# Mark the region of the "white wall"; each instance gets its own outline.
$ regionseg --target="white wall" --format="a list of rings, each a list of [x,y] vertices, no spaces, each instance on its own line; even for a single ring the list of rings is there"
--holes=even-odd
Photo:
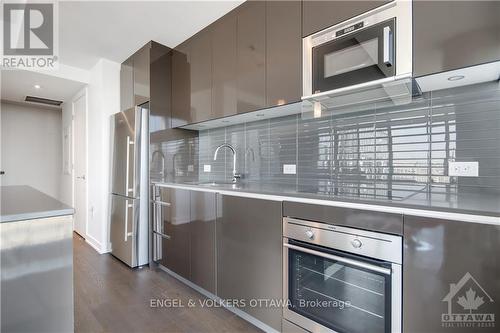
[[[88,202],[89,206],[87,236],[87,241],[100,253],[109,251],[108,223],[110,187],[110,116],[120,111],[120,64],[102,58],[91,70],[88,88],[88,169],[87,174],[88,178]]]
[[[62,114],[60,110],[54,110],[37,107],[20,105],[2,102],[1,107],[1,168],[7,173],[0,178],[3,185],[29,185],[55,198],[60,198],[60,177],[62,169]]]

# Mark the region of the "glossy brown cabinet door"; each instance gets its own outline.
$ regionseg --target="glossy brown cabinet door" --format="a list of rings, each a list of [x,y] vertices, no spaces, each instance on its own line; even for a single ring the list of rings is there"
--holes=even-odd
[[[282,223],[281,202],[223,195],[217,194],[217,201],[217,284],[218,296],[224,299],[242,299],[246,301],[247,307],[240,309],[277,330],[281,330],[281,320],[282,312],[280,307],[250,306],[250,299],[262,299],[273,300],[282,298]]]
[[[211,42],[210,30],[204,30],[189,40],[190,48],[189,55],[190,83],[190,122],[195,123],[211,119],[212,91],[212,65]]]
[[[126,110],[134,107],[134,76],[133,61],[133,57],[130,57],[121,64],[120,75],[120,108],[122,112]]]
[[[161,200],[170,204],[170,207],[162,206],[162,215],[164,222],[162,233],[171,237],[168,239],[162,238],[162,257],[160,263],[177,274],[188,279],[190,278],[190,252],[191,248],[190,239],[190,191],[186,190],[165,188],[161,188]]]
[[[348,19],[361,14],[391,1],[380,1],[376,0],[370,1],[358,1],[354,0],[348,1],[313,1],[303,0],[303,36],[307,36],[326,28],[342,22]]]
[[[149,127],[150,133],[160,132],[171,127],[171,120],[172,112],[171,108],[172,102],[172,82],[171,78],[172,62],[172,54],[171,49],[156,42],[152,42],[150,58],[150,108]],[[154,137],[150,138],[152,143],[155,141]]]
[[[485,332],[498,332],[498,321],[495,327],[491,327],[491,322],[481,320],[475,323],[452,322],[446,320],[448,314],[493,314],[497,321],[500,315],[500,304],[498,300],[500,293],[500,261],[497,256],[500,251],[500,226],[494,225],[426,218],[420,217],[405,216],[404,225],[403,276],[403,332],[414,333],[427,332],[440,333],[453,332],[462,333]]]
[[[236,66],[237,60],[237,17],[233,11],[213,24],[212,27],[212,118],[217,118],[235,114],[237,106],[237,99],[236,84],[237,70]]]
[[[191,212],[190,223],[190,251],[191,273],[190,280],[197,285],[212,293],[216,294],[216,233],[216,194],[210,192],[190,191],[190,208]]]
[[[134,54],[133,59],[133,73],[134,81],[133,79],[134,103],[135,105],[139,105],[149,101],[150,99],[150,52],[151,44],[149,43],[142,48]]]
[[[414,72],[416,76],[420,76],[488,62],[500,60],[500,1],[413,1],[414,49]]]
[[[264,108],[266,104],[266,5],[265,1],[247,1],[238,8],[237,39],[237,113],[243,113]]]
[[[266,106],[270,107],[300,101],[302,93],[302,47],[301,24],[301,1],[266,1]]]
[[[190,66],[188,61],[190,48],[188,43],[184,42],[173,50],[172,55],[172,127],[179,127],[191,123],[190,98],[191,93],[190,88],[191,85],[190,80]]]

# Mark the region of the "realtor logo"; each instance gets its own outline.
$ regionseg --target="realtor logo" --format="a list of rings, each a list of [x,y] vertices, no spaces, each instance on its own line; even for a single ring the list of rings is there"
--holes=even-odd
[[[24,68],[29,67],[49,69],[53,69],[57,59],[56,55],[57,47],[57,19],[57,3],[52,3],[50,1],[29,3],[10,2],[2,4],[3,32],[3,49],[2,66],[6,68]]]
[[[447,302],[447,313],[442,313],[442,327],[467,327],[471,328],[486,327],[495,327],[495,313],[489,313],[487,309],[489,304],[494,302],[490,295],[486,292],[474,277],[468,272],[455,284],[450,284],[450,289],[447,295],[443,298],[442,302]]]

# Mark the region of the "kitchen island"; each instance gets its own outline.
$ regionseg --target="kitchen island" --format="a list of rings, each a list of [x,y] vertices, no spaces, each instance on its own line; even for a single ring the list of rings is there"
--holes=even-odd
[[[1,331],[8,332],[70,332],[74,331],[73,296],[73,274],[72,221],[73,209],[57,200],[29,186],[1,186],[0,191],[0,246],[1,278]]]

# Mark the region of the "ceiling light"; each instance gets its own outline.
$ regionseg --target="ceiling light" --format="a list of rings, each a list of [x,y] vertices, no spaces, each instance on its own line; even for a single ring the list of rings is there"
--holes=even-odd
[[[457,81],[465,78],[465,76],[463,75],[454,75],[456,76],[452,76],[448,78],[448,81]]]
[[[34,87],[36,89],[41,89],[41,86],[37,84],[35,84]]]

